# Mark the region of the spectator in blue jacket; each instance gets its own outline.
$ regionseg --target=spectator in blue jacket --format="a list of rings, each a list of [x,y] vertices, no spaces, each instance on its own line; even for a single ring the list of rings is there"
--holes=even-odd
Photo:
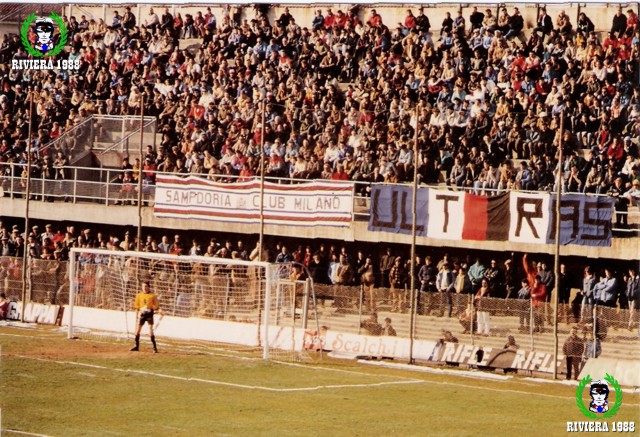
[[[484,265],[481,262],[479,257],[476,257],[475,263],[469,267],[468,275],[471,282],[473,292],[475,293],[480,287],[482,278],[484,277],[484,273],[486,269]]]
[[[615,307],[617,302],[618,282],[616,278],[613,275],[611,268],[605,268],[604,272],[604,276],[594,289],[594,295],[599,305],[610,307]]]

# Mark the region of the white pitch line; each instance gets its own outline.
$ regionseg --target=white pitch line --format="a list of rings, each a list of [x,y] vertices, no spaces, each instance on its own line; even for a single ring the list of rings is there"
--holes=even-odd
[[[57,335],[46,334],[30,335],[12,334],[4,333],[0,333],[0,336],[14,337],[27,338],[35,339],[44,338],[49,338],[60,337]]]
[[[478,379],[500,381],[506,381],[514,378],[513,376],[505,375],[499,375],[483,372],[445,369],[399,363],[392,363],[381,361],[358,360],[359,363],[371,366],[383,367],[388,368],[418,372],[445,375]]]
[[[523,391],[511,389],[501,389],[457,383],[453,383],[438,381],[425,381],[424,382],[441,385],[461,387],[486,391],[503,392],[538,396],[559,399],[575,401],[574,397],[561,396],[542,393],[537,392]],[[375,365],[388,368],[393,368],[397,365],[382,363],[373,363],[363,362],[364,364]],[[431,373],[437,373],[435,372],[430,372],[421,368],[412,368],[411,370],[420,372]],[[625,402],[625,405],[632,406],[640,406],[640,404],[631,403]],[[465,375],[456,375],[462,377]],[[515,378],[512,382],[516,382]]]
[[[20,431],[19,430],[7,429],[2,429],[1,431],[0,429],[0,433],[4,431],[5,432],[22,435],[24,435],[36,437],[52,437],[42,434],[32,433]]]
[[[275,361],[275,363],[287,366],[300,367],[299,368],[331,371],[342,373],[353,374],[355,375],[377,377],[375,378],[383,377],[400,379],[412,381],[416,380],[412,378],[394,375],[383,375],[357,371],[342,369],[331,368],[327,368],[320,366],[316,366],[294,363],[283,362]]]
[[[346,388],[352,388],[375,387],[387,385],[410,384],[420,384],[426,381],[416,379],[407,381],[394,381],[366,384],[327,385],[323,386],[292,388],[286,388],[282,389],[269,387],[238,384],[221,381],[198,378],[183,377],[133,369],[122,369],[92,364],[68,361],[51,360],[17,355],[20,358],[66,365],[72,365],[97,369],[108,370],[124,373],[133,373],[143,375],[189,382],[197,382],[251,390],[259,390],[271,392],[288,392],[315,391],[323,389]]]

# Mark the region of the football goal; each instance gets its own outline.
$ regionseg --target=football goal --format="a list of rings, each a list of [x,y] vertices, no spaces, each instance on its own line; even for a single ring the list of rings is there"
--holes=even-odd
[[[134,300],[143,282],[148,282],[151,290],[157,295],[160,307],[155,317],[155,330],[157,338],[177,339],[205,343],[227,343],[261,349],[264,359],[300,360],[306,357],[303,346],[305,331],[319,331],[314,288],[305,266],[293,263],[274,264],[216,257],[182,256],[142,252],[73,248],[70,252],[69,274],[70,288],[69,303],[62,322],[67,325],[69,339],[93,333],[132,338],[136,328]]]

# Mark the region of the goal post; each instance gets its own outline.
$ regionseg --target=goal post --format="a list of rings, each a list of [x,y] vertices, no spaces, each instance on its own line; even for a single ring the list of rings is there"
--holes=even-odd
[[[205,256],[181,256],[142,252],[79,248],[70,250],[69,275],[69,304],[64,314],[63,323],[68,325],[68,338],[96,332],[106,335],[132,338],[136,324],[133,302],[144,281],[148,281],[160,304],[155,333],[158,338],[175,339],[205,343],[227,343],[261,349],[263,358],[271,359],[274,351],[279,351],[274,359],[287,359],[287,353],[294,359],[301,351],[307,313],[318,322],[313,289],[304,279],[304,267],[293,263],[275,264]]]

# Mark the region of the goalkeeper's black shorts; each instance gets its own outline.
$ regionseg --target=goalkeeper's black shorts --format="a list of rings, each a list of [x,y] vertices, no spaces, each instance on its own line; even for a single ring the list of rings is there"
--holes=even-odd
[[[143,325],[146,323],[150,324],[148,325],[153,325],[154,323],[154,311],[150,311],[145,313],[141,313],[139,317],[139,325]]]

